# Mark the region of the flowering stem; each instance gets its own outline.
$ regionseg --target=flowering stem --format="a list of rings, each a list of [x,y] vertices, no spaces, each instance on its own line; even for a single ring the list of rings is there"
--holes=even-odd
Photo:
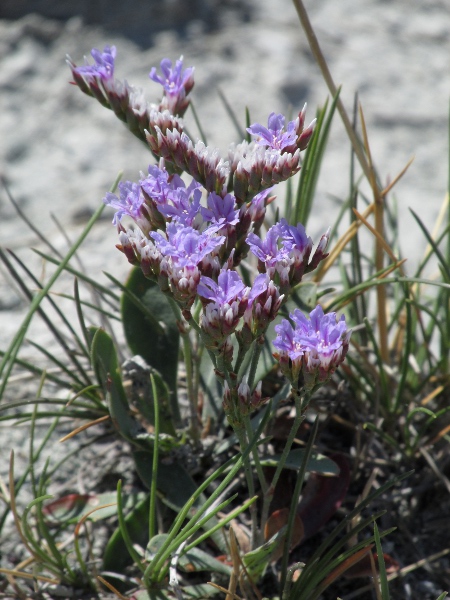
[[[264,341],[264,337],[262,336],[255,341],[255,346],[254,346],[252,359],[250,369],[248,380],[248,384],[251,390],[252,390],[259,358],[263,347]],[[259,341],[262,337],[262,343]]]
[[[254,549],[257,547],[258,535],[257,510],[256,502],[250,506],[251,524],[251,548]],[[253,477],[250,460],[247,455],[243,463],[244,467],[244,471],[247,483],[249,497],[253,498],[255,494],[255,490],[254,486]],[[248,446],[247,437],[245,431],[245,426],[242,422],[235,425],[234,430],[238,439],[241,450],[241,454],[244,456]],[[257,452],[255,446],[253,450]]]
[[[189,325],[197,332],[201,339],[203,339],[203,333],[196,319],[194,317],[189,321]],[[207,350],[214,368],[217,368],[216,362],[216,358],[213,352],[208,348],[205,346]]]
[[[191,342],[189,332],[182,327],[180,327],[180,331],[183,343],[183,350],[185,365],[190,413],[189,417],[191,434],[194,442],[198,442],[200,438],[200,434],[198,422],[196,394],[194,388],[193,362]],[[174,313],[177,320],[181,322],[182,315],[179,307],[173,299],[169,295],[168,297],[169,303]]]
[[[259,481],[263,495],[267,493],[268,488],[266,480],[263,471],[258,452],[258,445],[254,444],[252,452]],[[251,423],[250,416],[247,414],[244,418],[244,422],[247,434],[248,439],[251,444],[254,436],[254,432]]]
[[[271,482],[264,495],[261,519],[261,531],[263,531],[269,515],[270,504],[273,497],[274,491],[282,471],[285,465],[294,440],[299,427],[304,419],[304,411],[308,403],[309,399],[308,393],[303,392],[303,394],[297,390],[293,390],[295,395],[295,401],[296,415],[291,429],[288,436],[286,443],[279,461],[274,475]]]

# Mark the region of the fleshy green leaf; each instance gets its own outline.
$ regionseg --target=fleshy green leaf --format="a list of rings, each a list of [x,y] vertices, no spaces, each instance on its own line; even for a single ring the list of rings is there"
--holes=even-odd
[[[339,466],[331,459],[321,454],[313,453],[307,464],[306,471],[318,473],[325,475],[334,476],[339,475]],[[285,468],[296,470],[300,469],[305,451],[302,449],[295,449],[290,452],[286,461]],[[264,466],[276,467],[282,455],[280,455],[261,457],[261,464]]]
[[[128,403],[122,382],[122,378],[117,355],[112,338],[102,329],[89,328],[93,333],[93,337],[91,347],[91,361],[99,383],[103,389],[112,421],[114,425],[126,439],[131,440],[136,436],[138,430],[138,426],[135,420],[130,416]]]
[[[179,332],[176,320],[169,303],[160,290],[157,284],[145,278],[140,268],[136,267],[132,270],[124,288],[124,292],[122,296],[121,307],[124,330],[127,342],[132,352],[143,357],[149,365],[160,373],[172,392],[176,394],[177,373],[179,350]],[[139,301],[140,305],[136,305],[135,298]],[[145,307],[145,312],[141,309]]]

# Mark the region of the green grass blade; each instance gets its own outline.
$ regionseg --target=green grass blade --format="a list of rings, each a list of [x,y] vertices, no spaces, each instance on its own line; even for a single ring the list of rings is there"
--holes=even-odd
[[[3,396],[13,365],[32,319],[37,309],[69,262],[72,257],[86,238],[92,228],[102,213],[105,205],[103,203],[95,212],[79,237],[72,247],[65,256],[63,260],[59,263],[57,268],[44,287],[34,298],[27,314],[21,324],[20,328],[7,349],[0,364],[0,376],[2,379],[0,386],[0,401]],[[121,175],[120,174],[111,188],[111,193],[115,190]]]

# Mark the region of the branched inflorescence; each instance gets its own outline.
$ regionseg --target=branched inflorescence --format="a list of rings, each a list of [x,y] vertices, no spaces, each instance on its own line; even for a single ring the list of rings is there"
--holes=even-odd
[[[149,78],[162,85],[164,92],[160,104],[148,104],[140,91],[114,77],[115,47],[106,46],[103,52],[92,50],[93,63],[78,67],[69,59],[74,81],[82,91],[94,97],[116,114],[134,134],[147,143],[159,163],[150,165],[147,174],[142,173],[138,183],[127,181],[119,183],[118,195],[109,192],[103,201],[116,210],[113,220],[119,231],[119,247],[132,265],[139,265],[146,277],[158,283],[162,291],[178,303],[186,320],[198,328],[206,347],[215,358],[218,375],[226,381],[224,406],[228,416],[236,419],[261,403],[261,385],[251,390],[249,384],[238,374],[242,358],[254,343],[261,344],[268,328],[296,285],[326,257],[329,232],[324,233],[313,253],[313,242],[301,224],[293,225],[282,219],[260,236],[267,205],[274,200],[273,187],[300,170],[300,152],[306,148],[314,130],[314,122],[305,128],[305,108],[285,127],[284,115],[273,113],[268,117],[268,127],[255,123],[246,129],[254,140],[230,146],[227,161],[222,158],[218,150],[207,146],[201,141],[193,142],[185,132],[181,118],[189,106],[189,94],[194,85],[193,68],[183,69],[183,57],[176,61],[175,66],[167,58],[161,61],[161,76],[153,67]],[[297,389],[300,384],[309,392],[326,381],[346,356],[350,336],[343,317],[337,322],[335,313],[325,315],[319,306],[311,312],[310,321],[297,309],[290,316],[292,323],[284,319],[277,327],[276,354],[282,369]],[[249,254],[256,256],[259,273],[252,283],[244,282],[236,269]],[[239,356],[233,357],[233,335],[237,341]],[[188,184],[179,176],[183,172],[192,177]],[[195,322],[195,306],[202,312]]]

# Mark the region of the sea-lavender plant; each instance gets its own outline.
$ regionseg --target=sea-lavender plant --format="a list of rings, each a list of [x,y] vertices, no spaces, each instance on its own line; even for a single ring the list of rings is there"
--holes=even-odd
[[[314,122],[304,129],[306,105],[286,127],[283,114],[270,113],[267,127],[256,123],[247,128],[255,141],[231,145],[226,161],[218,150],[189,138],[180,119],[189,105],[189,94],[194,84],[193,67],[183,70],[182,56],[174,65],[166,58],[161,61],[161,77],[153,67],[149,78],[163,86],[163,97],[159,103],[149,105],[133,88],[114,79],[115,48],[106,47],[103,52],[93,51],[94,65],[79,67],[70,62],[75,84],[115,111],[141,139],[145,139],[158,163],[148,165],[148,174],[142,174],[138,183],[128,181],[119,183],[119,196],[108,192],[103,202],[116,210],[113,221],[119,232],[119,247],[132,265],[139,265],[145,277],[158,284],[173,310],[182,336],[190,407],[190,426],[193,440],[198,439],[196,383],[199,379],[201,344],[208,351],[215,374],[223,386],[222,408],[246,456],[255,442],[249,419],[252,412],[264,403],[261,380],[256,381],[257,366],[269,327],[302,279],[326,257],[329,231],[324,234],[313,253],[313,242],[301,223],[292,224],[283,218],[261,235],[268,203],[275,200],[276,184],[289,178],[301,169],[300,152],[306,148],[314,130]],[[328,380],[347,354],[350,335],[343,316],[339,321],[334,313],[325,316],[320,305],[311,312],[309,320],[298,308],[290,316],[294,325],[285,319],[275,326],[274,355],[283,373],[291,383],[295,398],[297,428],[302,419],[311,394]],[[260,465],[258,452],[253,447],[255,465],[264,495],[263,528],[271,496]],[[251,281],[248,270],[238,272],[243,260],[256,259],[259,273]],[[278,476],[285,463],[296,431],[293,427],[277,469]],[[254,495],[254,485],[249,460],[244,461],[250,497]],[[252,540],[260,539],[256,515],[256,505],[252,505]]]

